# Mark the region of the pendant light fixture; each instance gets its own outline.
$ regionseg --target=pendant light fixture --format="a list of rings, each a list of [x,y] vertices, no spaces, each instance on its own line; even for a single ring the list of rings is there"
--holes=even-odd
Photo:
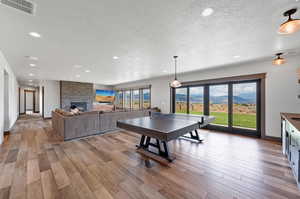
[[[300,19],[294,19],[290,16],[297,12],[297,8],[294,8],[289,10],[285,12],[284,12],[283,16],[288,17],[288,19],[285,23],[281,24],[279,29],[278,32],[280,34],[291,34],[296,32],[300,30]]]
[[[273,61],[273,63],[272,61],[273,65],[281,65],[286,63],[286,60],[280,56],[284,55],[282,54],[284,53],[278,53],[277,52],[276,57]]]
[[[181,82],[177,80],[177,60],[178,56],[173,56],[175,64],[175,78],[170,84],[170,85],[172,88],[176,88],[181,87]]]

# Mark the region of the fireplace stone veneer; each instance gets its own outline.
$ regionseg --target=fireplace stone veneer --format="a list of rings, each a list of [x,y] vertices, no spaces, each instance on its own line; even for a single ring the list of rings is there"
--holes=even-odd
[[[83,111],[88,111],[92,110],[94,93],[93,92],[93,84],[89,83],[83,83],[67,81],[62,81],[61,80],[60,85],[60,86],[61,108],[67,111],[69,111],[72,104],[73,103],[77,103],[78,105],[76,106],[81,107],[82,104],[85,110]],[[85,105],[84,106],[83,104],[87,104]]]

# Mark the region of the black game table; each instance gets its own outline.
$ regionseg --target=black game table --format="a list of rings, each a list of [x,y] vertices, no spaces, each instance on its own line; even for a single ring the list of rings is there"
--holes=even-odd
[[[123,129],[137,133],[142,135],[140,142],[138,146],[138,150],[142,150],[160,157],[172,162],[175,158],[170,155],[168,147],[167,142],[178,138],[183,137],[201,142],[202,142],[199,136],[198,129],[202,128],[215,120],[215,117],[211,116],[198,115],[184,114],[171,114],[153,113],[148,117],[142,117],[133,119],[121,120],[117,120],[117,127]],[[151,146],[156,148],[157,152],[152,151],[148,148]],[[151,139],[155,139],[155,143],[151,142]],[[187,133],[190,136],[186,136]]]

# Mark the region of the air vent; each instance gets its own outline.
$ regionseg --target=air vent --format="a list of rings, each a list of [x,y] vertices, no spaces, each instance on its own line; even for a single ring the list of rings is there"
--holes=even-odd
[[[23,12],[25,12],[29,14],[34,14],[34,10],[35,10],[34,8],[35,6],[32,2],[24,0],[1,0],[1,4],[7,5],[8,6],[19,10]]]

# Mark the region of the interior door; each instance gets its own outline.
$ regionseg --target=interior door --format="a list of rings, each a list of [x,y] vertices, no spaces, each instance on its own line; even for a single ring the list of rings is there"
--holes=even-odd
[[[26,112],[31,111],[33,112],[34,110],[34,93],[32,92],[25,92],[25,110]]]

